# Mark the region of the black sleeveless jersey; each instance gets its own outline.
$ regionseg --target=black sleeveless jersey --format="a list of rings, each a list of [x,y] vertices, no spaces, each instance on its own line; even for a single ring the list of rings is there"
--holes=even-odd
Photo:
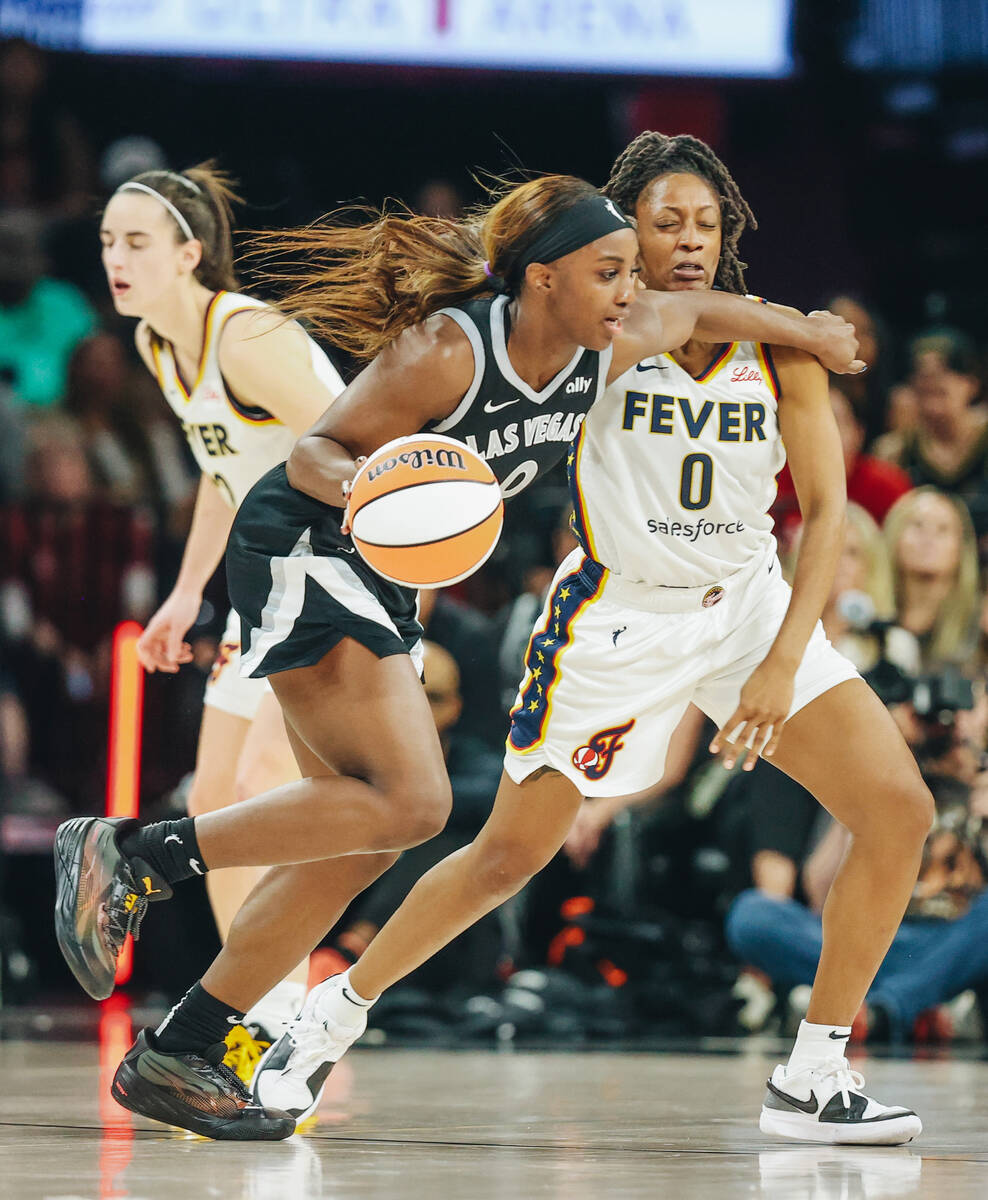
[[[561,458],[593,403],[604,392],[612,350],[594,351],[578,347],[571,360],[541,391],[535,392],[514,370],[507,355],[507,296],[478,298],[438,312],[454,320],[469,338],[474,354],[475,371],[471,386],[453,414],[429,428],[462,441],[489,463],[500,484],[505,500],[519,493]]]

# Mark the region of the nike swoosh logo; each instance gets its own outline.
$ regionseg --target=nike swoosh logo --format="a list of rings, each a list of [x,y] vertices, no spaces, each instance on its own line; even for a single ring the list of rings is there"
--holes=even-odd
[[[780,1090],[769,1080],[767,1084],[768,1089],[780,1100],[807,1114],[812,1115],[816,1113],[819,1107],[815,1092],[811,1091],[809,1099],[805,1101],[800,1100]]]
[[[653,370],[665,370],[667,369],[666,365],[654,364],[636,364],[635,371],[642,372],[647,372]]]
[[[341,989],[343,996],[350,1002],[359,1007],[367,1007],[355,998],[344,985]]]
[[[198,875],[203,875],[204,873],[197,859],[192,858],[188,860],[190,868]]]
[[[164,844],[174,841],[180,845],[183,844],[181,838],[177,835],[168,835],[164,840]]]
[[[850,1032],[843,1034],[839,1034],[835,1031],[831,1030],[828,1035],[831,1040],[847,1040],[850,1036]]]
[[[500,410],[516,403],[520,402],[520,398],[516,398],[496,405],[489,401],[484,405],[483,410],[485,413],[492,414]]]
[[[355,547],[349,547],[341,546],[337,548],[345,553],[349,554],[353,554],[356,552]]]
[[[241,1020],[238,1016],[234,1015],[235,1016],[229,1016],[225,1019],[231,1026],[235,1026],[241,1024]]]

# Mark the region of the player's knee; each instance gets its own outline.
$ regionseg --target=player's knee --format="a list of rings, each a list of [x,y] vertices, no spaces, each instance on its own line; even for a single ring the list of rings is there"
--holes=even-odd
[[[884,845],[894,842],[905,849],[921,847],[931,830],[935,814],[935,804],[931,793],[917,771],[910,771],[897,778],[887,778],[864,790],[863,795],[868,795],[868,802],[859,804],[844,824],[856,838],[869,838]]]
[[[484,893],[503,901],[518,893],[548,862],[553,854],[540,852],[538,847],[512,841],[488,838],[476,845],[475,870],[478,885]]]
[[[452,793],[448,779],[444,775],[404,786],[389,795],[389,801],[394,817],[393,828],[400,830],[400,841],[403,848],[411,847],[427,841],[441,833],[448,821],[452,806]]]
[[[935,818],[935,801],[929,789],[921,779],[917,778],[910,788],[903,791],[897,824],[901,823],[901,832],[908,840],[922,846],[929,834]]]

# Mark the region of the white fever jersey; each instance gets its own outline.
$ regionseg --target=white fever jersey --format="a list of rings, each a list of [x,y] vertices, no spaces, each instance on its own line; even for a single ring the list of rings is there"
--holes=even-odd
[[[693,587],[718,581],[740,570],[775,544],[768,510],[776,494],[775,477],[786,459],[777,424],[779,384],[769,347],[759,343],[743,342],[717,346],[706,369],[695,379],[667,353],[641,361],[608,386],[602,398],[591,408],[567,458],[576,532],[586,553],[616,574],[633,581],[668,587]]]
[[[237,312],[268,307],[264,302],[243,294],[220,291],[214,295],[205,313],[202,349],[196,379],[187,382],[181,377],[171,343],[152,332],[150,342],[158,383],[169,404],[179,418],[193,454],[203,473],[210,477],[233,508],[238,508],[246,495],[260,477],[287,458],[297,435],[263,408],[245,404],[233,395],[222,375],[219,363],[219,343],[226,321]],[[344,389],[343,381],[325,353],[309,338],[314,372],[335,397]]]

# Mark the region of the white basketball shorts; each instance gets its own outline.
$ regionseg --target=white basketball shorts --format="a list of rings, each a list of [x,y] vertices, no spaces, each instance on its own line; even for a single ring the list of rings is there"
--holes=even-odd
[[[249,721],[254,719],[263,696],[272,690],[266,678],[249,678],[242,675],[240,670],[241,648],[241,630],[240,619],[235,611],[231,610],[205,689],[204,704]]]
[[[662,777],[670,737],[692,701],[721,728],[736,709],[743,684],[767,654],[786,613],[791,592],[773,550],[719,584],[696,588],[661,588],[627,581],[611,573],[579,550],[573,551],[558,569],[526,654],[526,671],[514,706],[505,759],[505,771],[518,784],[539,767],[551,766],[569,778],[587,796],[619,796],[646,789]],[[831,646],[818,622],[798,669],[791,715],[837,684],[858,677],[855,667]]]

